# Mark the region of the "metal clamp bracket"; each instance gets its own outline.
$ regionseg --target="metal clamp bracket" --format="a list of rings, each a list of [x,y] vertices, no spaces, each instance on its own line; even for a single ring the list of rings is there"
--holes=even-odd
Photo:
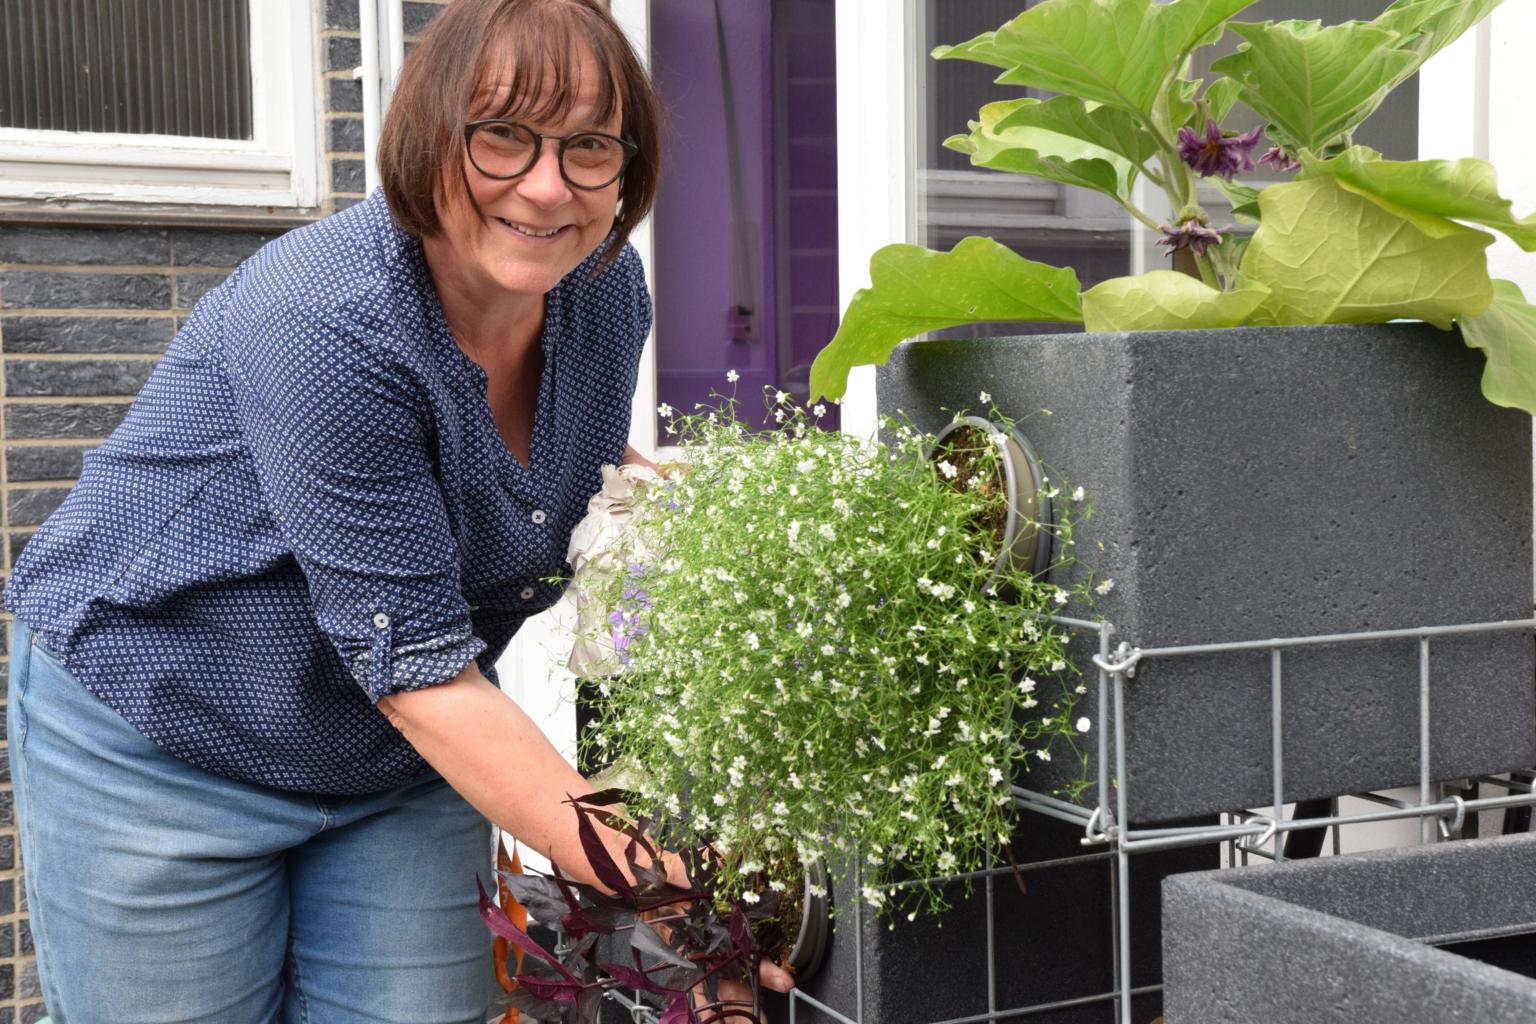
[[[1127,679],[1135,677],[1135,666],[1141,660],[1142,652],[1140,648],[1132,648],[1129,643],[1122,641],[1116,649],[1113,661],[1107,661],[1100,655],[1093,655],[1091,660],[1100,669],[1111,674],[1123,674]]]

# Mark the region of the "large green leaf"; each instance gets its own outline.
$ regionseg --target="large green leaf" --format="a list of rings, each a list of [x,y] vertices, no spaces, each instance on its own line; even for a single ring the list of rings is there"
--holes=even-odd
[[[1317,21],[1288,21],[1272,23],[1234,23],[1228,26],[1245,40],[1237,52],[1215,62],[1212,68],[1243,83],[1241,99],[1268,121],[1272,140],[1293,153],[1304,147],[1318,153],[1373,112],[1393,85],[1418,60],[1413,53],[1396,49],[1400,34],[1367,23],[1351,22],[1324,27]]]
[[[993,130],[999,132],[1020,128],[1034,128],[1073,137],[1117,155],[1134,164],[1141,164],[1157,154],[1158,148],[1156,137],[1140,126],[1135,118],[1123,111],[1070,96],[1059,96],[1046,101],[1030,98],[1015,101],[994,124]]]
[[[1044,321],[1074,323],[1082,321],[1079,284],[1074,271],[1027,260],[991,239],[972,237],[961,240],[949,254],[903,244],[886,246],[875,253],[871,261],[871,287],[856,292],[833,340],[817,355],[810,372],[810,395],[838,399],[844,394],[852,366],[884,363],[898,343],[923,333],[958,324],[993,321]]]
[[[932,56],[941,59],[968,59],[1010,68],[998,79],[999,83],[1032,86],[1102,103],[1144,116],[1149,115],[1187,52],[1253,0],[1177,0],[1168,4],[1150,0],[1044,0],[995,31],[956,46],[936,48]]]
[[[1169,270],[1158,270],[1139,275],[1107,280],[1084,292],[1082,298],[1084,324],[1088,331],[1168,330],[1232,327],[1241,325],[1269,294],[1267,287],[1253,283],[1229,292],[1219,291],[1188,275]]]
[[[1364,323],[1416,317],[1448,329],[1453,317],[1481,313],[1492,299],[1484,251],[1493,236],[1441,218],[1405,210],[1395,213],[1325,177],[1270,186],[1260,193],[1261,223],[1243,255],[1241,278],[1268,286],[1272,293],[1249,320],[1256,324]]]
[[[1487,310],[1480,315],[1457,318],[1465,340],[1469,346],[1485,350],[1487,364],[1482,379],[1482,393],[1492,403],[1536,414],[1536,306],[1526,303],[1518,286],[1506,280],[1494,280],[1494,298]]]
[[[1482,224],[1505,233],[1525,251],[1536,251],[1536,213],[1518,219],[1512,214],[1512,203],[1498,193],[1496,169],[1487,161],[1471,158],[1456,160],[1397,161],[1385,160],[1367,147],[1353,147],[1336,157],[1324,161],[1303,153],[1306,176],[1331,175],[1361,194],[1412,210]]]
[[[1045,129],[1030,127],[998,128],[999,122],[1032,100],[990,103],[980,110],[981,121],[971,122],[972,132],[967,136],[958,135],[945,140],[946,147],[969,155],[972,165],[1033,176],[1102,192],[1123,201],[1128,200],[1136,171],[1129,161],[1109,150],[1074,137]]]
[[[1208,86],[1202,97],[1207,106],[1210,116],[1220,123],[1225,119],[1242,92],[1242,83],[1232,78],[1223,77],[1217,79]],[[1204,123],[1190,125],[1203,132],[1205,127]]]
[[[1377,26],[1399,32],[1401,36],[1397,48],[1413,52],[1418,60],[1412,70],[1478,23],[1501,4],[1502,0],[1397,0],[1372,22]]]

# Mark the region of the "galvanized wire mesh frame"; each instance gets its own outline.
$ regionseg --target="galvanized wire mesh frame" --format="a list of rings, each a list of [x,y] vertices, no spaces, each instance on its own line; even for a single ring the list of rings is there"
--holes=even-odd
[[[934,882],[978,881],[986,900],[985,949],[987,973],[987,1011],[922,1024],[993,1024],[1083,1005],[1114,1002],[1120,1024],[1132,1024],[1132,998],[1161,991],[1161,985],[1131,986],[1130,858],[1137,853],[1224,842],[1240,855],[1256,854],[1278,861],[1285,859],[1281,837],[1293,831],[1332,828],[1336,853],[1340,827],[1418,817],[1421,844],[1459,831],[1467,814],[1536,805],[1536,785],[1497,778],[1480,779],[1509,790],[1507,796],[1467,799],[1455,795],[1434,800],[1430,764],[1430,648],[1436,637],[1536,630],[1536,618],[1529,619],[1161,647],[1111,646],[1115,631],[1111,623],[1055,616],[1056,624],[1097,636],[1096,666],[1100,717],[1110,708],[1111,727],[1097,729],[1097,806],[1085,807],[1014,785],[1016,807],[1084,827],[1084,847],[1101,847],[1076,856],[1019,864],[1023,872],[1110,860],[1113,916],[1110,923],[1115,951],[1114,989],[1088,996],[1012,1008],[997,1007],[994,881],[998,875],[1014,872],[1014,866],[997,867],[989,857],[986,869]],[[1271,777],[1273,806],[1270,813],[1234,812],[1224,824],[1139,829],[1127,826],[1130,794],[1127,783],[1124,696],[1143,660],[1239,651],[1268,651],[1270,658],[1272,745]],[[1326,817],[1283,821],[1284,753],[1282,731],[1285,652],[1291,649],[1394,640],[1416,643],[1419,656],[1419,763],[1417,800],[1397,800],[1374,794],[1359,794],[1383,809],[1349,814],[1334,813]],[[797,1024],[797,1008],[812,1008],[838,1024],[895,1024],[864,1017],[862,918],[868,909],[857,903],[850,910],[854,950],[854,1014],[853,1018],[796,988],[789,997],[789,1024]],[[638,1002],[622,999],[637,1024],[654,1024],[656,1014]]]

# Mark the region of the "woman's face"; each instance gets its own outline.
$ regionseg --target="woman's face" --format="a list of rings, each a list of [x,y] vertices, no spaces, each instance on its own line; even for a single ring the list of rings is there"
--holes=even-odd
[[[599,131],[614,135],[620,134],[620,112],[603,121],[596,117],[599,69],[590,54],[583,56],[578,75],[578,100],[563,120],[527,124],[545,137],[537,162],[527,173],[504,181],[485,176],[464,157],[464,172],[469,191],[485,216],[481,217],[461,193],[439,208],[442,232],[433,246],[433,272],[451,274],[460,286],[494,299],[496,291],[508,296],[543,296],[605,240],[613,227],[620,188],[618,180],[600,190],[573,189],[560,174],[557,138],[579,131]],[[477,97],[476,109],[466,121],[492,115],[483,112],[504,109],[508,84],[492,82]]]

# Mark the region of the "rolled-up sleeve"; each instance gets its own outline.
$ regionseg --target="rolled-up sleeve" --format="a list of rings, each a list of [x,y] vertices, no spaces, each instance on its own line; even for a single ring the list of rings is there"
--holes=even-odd
[[[420,384],[403,362],[365,340],[369,325],[336,309],[296,305],[267,313],[226,350],[238,420],[262,492],[278,528],[305,574],[318,624],[371,700],[452,680],[486,645],[472,633],[469,607],[461,592],[459,555],[433,461],[431,408]]]

